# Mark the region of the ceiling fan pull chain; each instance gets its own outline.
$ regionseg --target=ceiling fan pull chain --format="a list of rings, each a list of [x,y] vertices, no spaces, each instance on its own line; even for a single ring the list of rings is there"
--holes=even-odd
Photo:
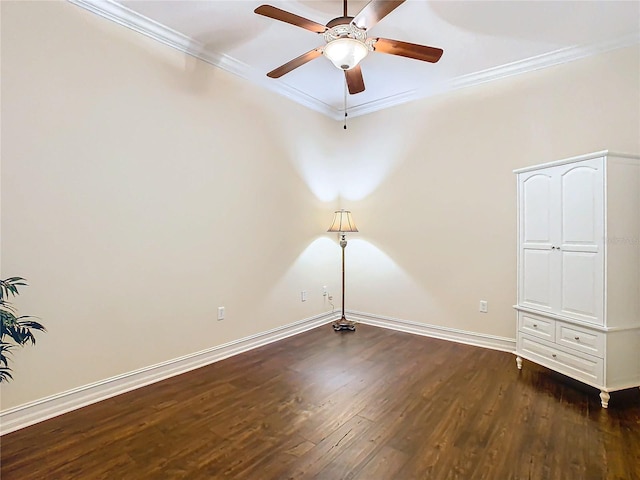
[[[347,115],[348,117],[347,108],[347,85],[346,78],[345,76],[344,96],[344,125],[343,127],[346,131],[347,127]]]

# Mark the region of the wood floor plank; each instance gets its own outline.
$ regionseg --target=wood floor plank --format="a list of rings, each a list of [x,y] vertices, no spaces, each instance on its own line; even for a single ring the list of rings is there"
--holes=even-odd
[[[8,434],[0,438],[0,476],[2,480],[191,479],[283,480],[287,479],[370,480],[567,480],[640,480],[640,389],[612,393],[609,410],[600,408],[598,391],[527,361],[519,371],[511,354],[361,325],[353,332],[334,333],[330,326],[321,327]]]
[[[387,446],[384,446],[370,459],[352,480],[368,480],[376,478],[383,479],[398,479],[397,472],[409,461],[410,457],[404,453]]]
[[[358,440],[371,423],[370,421],[361,417],[355,416],[342,425],[316,445],[316,447],[303,456],[296,462],[292,473],[288,474],[289,478],[314,478],[318,476],[331,465],[333,461],[346,451],[351,453],[357,449],[356,445]]]

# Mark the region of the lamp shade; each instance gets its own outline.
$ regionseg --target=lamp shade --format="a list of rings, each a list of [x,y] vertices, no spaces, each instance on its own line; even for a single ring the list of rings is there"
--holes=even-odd
[[[330,232],[359,232],[352,218],[351,211],[341,210],[340,211],[336,211],[334,216],[333,221],[330,227],[327,231]]]
[[[324,55],[338,68],[344,70],[349,70],[357,66],[360,61],[365,58],[368,53],[368,48],[362,41],[352,38],[344,37],[330,41],[325,47],[323,51]]]

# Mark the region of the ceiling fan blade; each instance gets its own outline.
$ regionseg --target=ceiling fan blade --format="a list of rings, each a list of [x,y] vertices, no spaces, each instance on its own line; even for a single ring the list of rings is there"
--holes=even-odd
[[[400,41],[381,38],[377,38],[373,45],[374,51],[389,54],[402,56],[428,62],[435,63],[440,59],[443,53],[443,50],[439,48],[426,46]]]
[[[268,73],[267,72],[267,76],[271,78],[278,78],[284,75],[310,61],[322,55],[322,48],[318,48],[310,51],[284,64]]]
[[[406,0],[372,0],[355,16],[352,22],[354,24],[359,28],[366,30],[370,29],[386,16],[403,3]]]
[[[345,70],[345,76],[348,88],[350,94],[355,94],[363,92],[365,89],[364,81],[361,69],[359,65],[349,70]]]
[[[323,33],[327,30],[326,26],[294,14],[269,5],[261,5],[254,10],[254,13],[297,26],[311,31],[317,33]]]

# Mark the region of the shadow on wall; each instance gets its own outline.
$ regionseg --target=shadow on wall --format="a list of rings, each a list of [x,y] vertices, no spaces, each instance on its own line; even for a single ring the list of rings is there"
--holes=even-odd
[[[433,318],[441,318],[445,312],[441,308],[436,286],[441,278],[436,275],[432,275],[433,285],[426,285],[418,278],[409,273],[409,269],[398,263],[387,253],[372,242],[361,238],[348,239],[347,251],[345,255],[346,273],[346,287],[347,297],[345,302],[348,309],[355,309],[370,313],[392,316],[401,318],[404,305],[420,305],[421,310]],[[424,320],[417,318],[404,318],[417,321]]]
[[[300,319],[322,312],[331,312],[333,303],[335,309],[339,308],[340,274],[340,247],[330,233],[323,236],[317,237],[303,250],[299,254],[274,285],[269,288],[266,296],[262,299],[263,305],[260,309],[267,305],[279,310],[283,304],[294,304],[300,307]],[[325,285],[334,298],[332,303],[327,296],[323,295]],[[303,289],[306,293],[306,299],[301,301],[300,294]],[[291,288],[297,286],[298,290]],[[313,275],[308,274],[313,271]]]

